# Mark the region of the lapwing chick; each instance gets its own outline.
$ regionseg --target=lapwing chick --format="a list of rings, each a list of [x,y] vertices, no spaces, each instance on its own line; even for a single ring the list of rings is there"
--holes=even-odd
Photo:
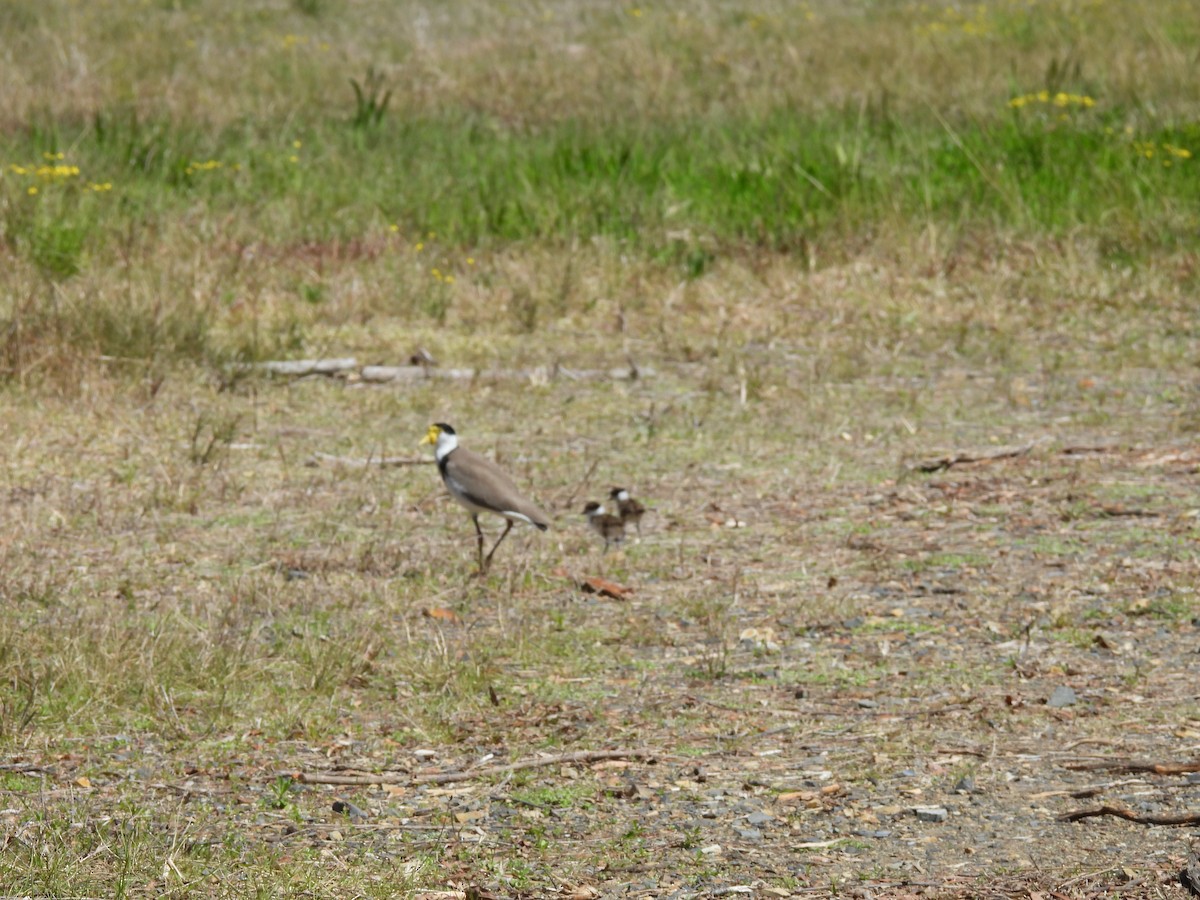
[[[641,540],[640,522],[646,510],[640,502],[632,497],[627,489],[620,487],[614,487],[610,492],[610,499],[616,503],[618,513],[623,524],[633,523]]]
[[[524,497],[508,475],[491,460],[460,446],[455,430],[445,422],[431,425],[421,444],[434,444],[434,452],[440,474],[447,489],[453,498],[471,512],[477,536],[480,575],[486,574],[496,550],[517,521],[527,523],[545,532],[549,526],[549,518],[536,504]],[[490,513],[506,519],[506,527],[488,554],[484,556],[484,536],[479,523],[479,513]]]
[[[586,503],[582,513],[587,517],[589,526],[604,539],[606,553],[612,543],[622,543],[625,537],[624,524],[618,516],[607,513],[603,505],[594,501]]]

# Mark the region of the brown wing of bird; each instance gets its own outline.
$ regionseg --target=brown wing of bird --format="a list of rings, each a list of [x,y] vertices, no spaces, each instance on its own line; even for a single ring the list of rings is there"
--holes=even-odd
[[[479,507],[506,517],[512,514],[527,521],[543,531],[548,529],[550,521],[546,513],[530,500],[523,496],[511,478],[490,459],[460,446],[447,456],[444,461],[443,476],[456,484],[466,500]]]
[[[645,511],[645,507],[637,500],[631,497],[630,499],[619,502],[619,512],[623,520],[632,521],[636,523],[643,515]]]

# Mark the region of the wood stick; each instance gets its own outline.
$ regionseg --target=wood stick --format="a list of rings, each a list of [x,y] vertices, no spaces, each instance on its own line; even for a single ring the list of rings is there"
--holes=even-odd
[[[363,774],[313,773],[302,772],[292,776],[299,782],[314,784],[357,785],[409,783],[414,784],[444,784],[484,778],[531,768],[570,763],[591,762],[613,759],[654,759],[658,755],[649,750],[622,749],[618,750],[583,751],[555,755],[466,771],[412,775],[404,772],[388,772]]]
[[[1067,764],[1065,768],[1078,771],[1108,771],[1134,773],[1152,773],[1162,775],[1174,775],[1200,772],[1200,762],[1182,763],[1178,764],[1170,763],[1163,764],[1128,762],[1098,762],[1096,763],[1085,763]]]
[[[1075,810],[1058,816],[1058,821],[1077,821],[1085,818],[1106,815],[1122,818],[1139,824],[1156,825],[1200,825],[1200,813],[1187,813],[1175,815],[1143,815],[1124,808],[1106,805],[1095,808]]]
[[[310,463],[316,465],[323,462],[357,468],[365,468],[373,465],[383,468],[417,465],[435,464],[433,456],[416,458],[406,457],[382,457],[377,459],[371,458],[364,459],[339,456],[315,451],[310,458]]]
[[[1026,444],[1014,447],[1007,447],[989,451],[973,452],[960,452],[919,462],[912,466],[914,470],[927,473],[931,473],[946,470],[956,465],[979,462],[986,462],[1001,459],[1019,457],[1029,453],[1035,445],[1031,442]]]

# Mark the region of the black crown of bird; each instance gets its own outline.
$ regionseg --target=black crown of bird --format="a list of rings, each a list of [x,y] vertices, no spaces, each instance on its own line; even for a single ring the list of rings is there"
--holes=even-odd
[[[421,444],[434,444],[434,454],[443,482],[453,498],[470,511],[477,535],[479,574],[485,574],[497,549],[517,521],[527,523],[543,531],[549,528],[549,517],[537,504],[525,497],[512,480],[495,462],[460,445],[455,429],[446,423],[431,424]],[[485,557],[484,552],[484,537],[479,521],[479,513],[489,513],[506,519],[505,529]]]

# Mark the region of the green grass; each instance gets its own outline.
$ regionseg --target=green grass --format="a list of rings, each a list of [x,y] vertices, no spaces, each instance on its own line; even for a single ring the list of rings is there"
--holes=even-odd
[[[1200,181],[1189,174],[1197,163],[1168,152],[1200,151],[1200,126],[1154,126],[1126,135],[1126,123],[1139,120],[1134,110],[1074,113],[1066,123],[1021,108],[986,122],[873,121],[851,112],[819,116],[780,109],[756,118],[726,115],[680,124],[603,125],[580,120],[517,128],[469,114],[385,122],[366,139],[343,123],[296,123],[285,136],[250,121],[215,133],[189,126],[101,112],[89,125],[45,127],[0,143],[7,214],[1,238],[49,275],[69,278],[94,256],[96,265],[110,261],[133,233],[176,226],[183,215],[233,219],[224,240],[250,239],[252,232],[270,233],[272,245],[359,240],[385,247],[394,224],[409,245],[436,238],[453,246],[479,248],[517,242],[610,238],[697,275],[710,264],[698,253],[754,246],[788,250],[914,221],[965,233],[985,227],[1060,238],[1083,227],[1105,241],[1106,254],[1139,257],[1149,250],[1194,245]],[[35,175],[40,159],[67,149],[79,176],[53,180]]]

